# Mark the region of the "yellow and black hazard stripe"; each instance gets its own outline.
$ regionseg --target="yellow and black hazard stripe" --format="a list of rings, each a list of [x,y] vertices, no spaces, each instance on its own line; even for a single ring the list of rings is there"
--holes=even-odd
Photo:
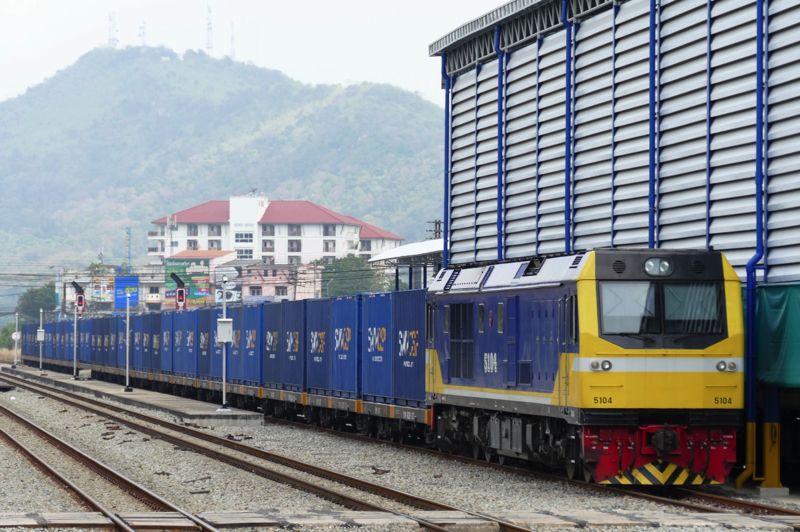
[[[665,461],[656,461],[621,473],[614,477],[599,482],[603,484],[626,485],[652,485],[657,486],[680,485],[705,485],[720,484],[717,481],[703,477],[701,473],[694,473],[687,469]]]

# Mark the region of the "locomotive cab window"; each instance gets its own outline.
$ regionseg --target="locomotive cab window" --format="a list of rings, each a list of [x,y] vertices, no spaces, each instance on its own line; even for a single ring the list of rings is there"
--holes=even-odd
[[[478,333],[485,333],[485,305],[481,303],[478,306]]]
[[[652,347],[701,348],[710,345],[724,338],[726,333],[723,285],[719,281],[601,281],[599,285],[600,321],[601,334],[618,344],[627,347]]]

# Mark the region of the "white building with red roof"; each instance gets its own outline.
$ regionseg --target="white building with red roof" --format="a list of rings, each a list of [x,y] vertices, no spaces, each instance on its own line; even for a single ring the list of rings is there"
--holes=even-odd
[[[148,233],[148,255],[167,259],[183,251],[222,250],[235,250],[237,258],[259,260],[267,264],[307,264],[320,259],[327,262],[349,255],[359,255],[366,259],[398,246],[403,237],[348,215],[341,214],[307,200],[270,200],[264,195],[243,196],[233,196],[228,200],[212,200],[154,220],[155,230]]]

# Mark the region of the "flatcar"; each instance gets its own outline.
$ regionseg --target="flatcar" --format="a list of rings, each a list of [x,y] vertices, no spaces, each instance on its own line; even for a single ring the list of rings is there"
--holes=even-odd
[[[386,438],[414,438],[448,451],[465,452],[490,460],[521,459],[563,469],[570,477],[611,484],[690,485],[725,482],[736,460],[737,431],[741,425],[744,392],[742,304],[739,278],[721,253],[701,250],[600,249],[564,256],[550,256],[485,265],[446,268],[438,273],[428,289],[328,299],[240,306],[230,309],[235,339],[228,352],[229,394],[240,407],[260,407],[270,415],[294,417]],[[202,309],[140,316],[132,321],[131,344],[135,384],[218,401],[222,360],[214,329],[219,310]],[[79,362],[104,378],[118,379],[124,370],[124,329],[119,318],[82,319],[79,329]],[[72,329],[62,325],[45,327],[47,365],[71,369]],[[34,324],[23,328],[23,351],[30,362],[38,360]]]

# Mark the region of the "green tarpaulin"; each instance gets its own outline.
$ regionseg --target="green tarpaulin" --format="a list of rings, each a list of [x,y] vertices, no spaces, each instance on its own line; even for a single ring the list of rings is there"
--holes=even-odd
[[[800,284],[766,284],[758,287],[757,306],[758,334],[758,377],[759,381],[784,387],[800,388]]]

